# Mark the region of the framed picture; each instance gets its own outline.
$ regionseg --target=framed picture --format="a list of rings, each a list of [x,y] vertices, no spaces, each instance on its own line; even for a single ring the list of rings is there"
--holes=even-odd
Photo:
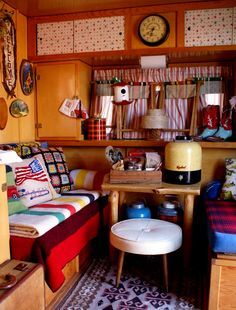
[[[24,59],[23,59],[21,63],[20,70],[20,82],[22,90],[22,91],[25,95],[29,95],[32,93],[34,86],[34,76],[33,65],[28,61]]]

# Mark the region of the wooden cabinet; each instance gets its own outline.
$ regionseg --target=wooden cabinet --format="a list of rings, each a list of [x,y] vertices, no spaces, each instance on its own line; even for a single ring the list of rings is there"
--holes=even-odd
[[[185,11],[185,47],[200,46],[208,46],[231,45],[236,44],[236,34],[234,30],[236,27],[236,8],[231,7],[227,8],[222,8],[198,10],[193,10]]]
[[[14,276],[14,280],[16,280],[16,282],[12,287],[5,290],[4,289],[0,290],[0,309],[5,310],[12,310],[16,309],[21,310],[29,309],[34,310],[45,310],[44,287],[44,274],[43,267],[37,264],[15,260],[10,260],[3,263],[0,267],[0,283],[5,276],[7,274]],[[7,281],[3,281],[4,284]]]
[[[7,193],[6,178],[6,174],[5,165],[0,164],[0,263],[2,263],[8,259],[10,258],[9,241],[9,229],[8,212]]]
[[[46,55],[64,54],[73,53],[94,52],[105,51],[124,50],[125,46],[124,38],[125,36],[125,20],[124,16],[115,16],[111,17],[106,17],[90,18],[76,19],[72,21],[63,21],[47,23],[41,23],[37,25],[37,56]]]
[[[235,309],[236,301],[236,296],[235,292],[236,288],[236,255],[231,255],[217,254],[217,258],[212,258],[211,263],[210,289],[209,294],[209,301],[208,310],[228,310]]]
[[[90,101],[90,92],[91,68],[87,65],[79,61],[78,62],[56,63],[52,63],[38,64],[36,68],[37,75],[36,108],[36,138],[38,139],[59,138],[65,138],[69,140],[81,140],[81,119],[72,118],[61,113],[59,109],[64,100],[67,98],[71,99],[75,96],[77,96],[88,110]]]
[[[28,59],[36,62],[52,60],[79,59],[93,66],[124,65],[138,65],[140,55],[167,55],[170,63],[175,61],[182,62],[190,61],[197,62],[196,58],[207,61],[225,58],[235,58],[235,0],[227,0],[223,1],[208,1],[172,4],[162,4],[154,6],[149,5],[103,11],[81,12],[70,14],[63,14],[55,16],[33,17],[28,17]],[[168,20],[170,27],[170,33],[166,41],[158,46],[145,46],[139,38],[137,29],[141,19],[150,14],[161,14]],[[221,12],[225,18],[221,18]],[[207,51],[204,46],[208,46]],[[229,35],[226,35],[227,30]]]

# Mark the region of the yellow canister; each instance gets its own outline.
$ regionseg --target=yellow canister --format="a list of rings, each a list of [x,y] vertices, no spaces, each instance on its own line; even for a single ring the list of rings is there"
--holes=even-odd
[[[175,141],[168,143],[165,148],[165,159],[164,178],[165,182],[169,183],[178,184],[193,184],[199,182],[201,179],[202,150],[200,144],[193,141],[191,137],[187,136],[177,136]]]

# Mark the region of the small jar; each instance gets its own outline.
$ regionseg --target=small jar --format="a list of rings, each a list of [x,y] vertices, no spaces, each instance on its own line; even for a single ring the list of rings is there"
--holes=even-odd
[[[151,218],[151,213],[150,208],[146,207],[144,203],[140,201],[132,204],[132,205],[127,207],[126,211],[126,215],[128,219],[137,218]]]
[[[164,203],[158,206],[157,209],[157,218],[161,220],[168,221],[172,222],[179,225],[182,225],[183,217],[183,211],[181,207],[175,205],[174,203],[170,202],[164,202]]]

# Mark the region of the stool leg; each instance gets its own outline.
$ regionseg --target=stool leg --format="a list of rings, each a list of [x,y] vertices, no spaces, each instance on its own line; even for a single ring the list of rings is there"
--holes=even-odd
[[[123,251],[119,251],[118,262],[117,276],[116,279],[116,287],[120,286],[119,285],[121,275],[123,266],[125,252]]]
[[[167,292],[168,292],[168,265],[167,258],[167,254],[164,254],[163,257],[163,269],[164,281],[164,285]]]

